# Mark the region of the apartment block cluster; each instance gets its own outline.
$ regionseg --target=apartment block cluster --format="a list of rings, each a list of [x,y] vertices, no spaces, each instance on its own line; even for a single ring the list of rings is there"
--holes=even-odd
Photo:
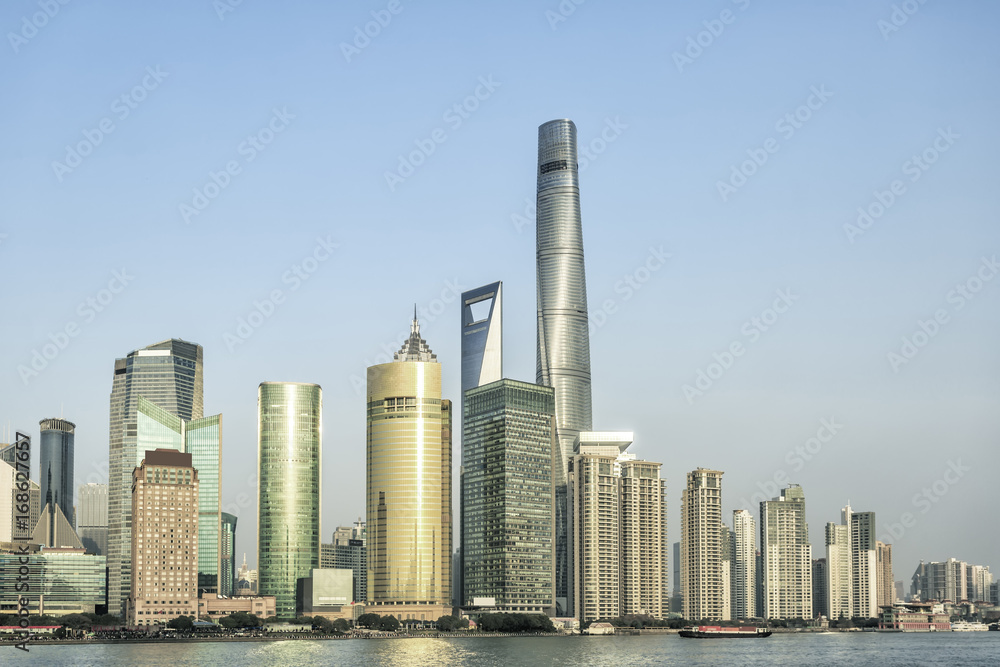
[[[366,432],[365,517],[335,530],[330,543],[321,542],[322,389],[317,383],[261,381],[258,388],[256,569],[235,565],[237,514],[222,511],[222,415],[203,416],[203,347],[175,338],[136,350],[115,361],[110,397],[109,482],[79,487],[79,513],[73,505],[73,424],[58,418],[41,421],[42,484],[29,485],[30,521],[0,524],[0,560],[12,558],[14,542],[30,542],[39,587],[30,602],[40,611],[109,610],[133,626],[152,626],[181,615],[214,619],[240,611],[288,619],[303,615],[353,619],[367,611],[425,624],[452,613],[511,612],[547,614],[571,624],[632,615],[697,620],[873,617],[895,601],[891,547],[875,540],[875,514],[844,508],[840,523],[826,525],[826,558],[812,560],[802,487],[791,485],[754,513],[735,511],[731,527],[723,522],[721,471],[700,468],[689,473],[681,497],[681,542],[675,546],[675,593],[668,588],[667,486],[661,464],[636,457],[632,431],[594,429],[587,301],[575,124],[563,118],[539,126],[536,178],[537,365],[534,383],[505,377],[503,369],[503,282],[497,281],[461,294],[461,394],[458,406],[442,396],[442,365],[421,334],[416,308],[407,338],[391,360],[367,368],[365,407]],[[1,451],[0,502],[15,501],[15,444]],[[458,509],[453,508],[453,433],[460,439]],[[978,570],[962,579],[963,591],[972,577],[981,590],[987,577]],[[939,590],[936,573],[919,590]]]

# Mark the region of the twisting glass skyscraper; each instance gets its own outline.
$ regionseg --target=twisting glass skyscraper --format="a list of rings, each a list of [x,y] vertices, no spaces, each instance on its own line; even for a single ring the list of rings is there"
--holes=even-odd
[[[132,352],[115,362],[112,390],[110,398],[109,440],[108,557],[108,604],[110,613],[124,613],[131,585],[131,495],[132,473],[142,460],[145,451],[137,451],[137,407],[140,396],[182,420],[202,419],[203,415],[203,349],[200,345],[177,339],[170,339]]]
[[[557,551],[556,558],[557,596],[564,611],[569,592],[570,580],[567,545],[566,496],[566,471],[577,435],[592,428],[592,401],[587,300],[580,207],[576,125],[568,119],[548,121],[539,127],[537,179],[536,265],[537,281],[537,384],[554,387],[558,448],[556,479]]]
[[[320,466],[322,395],[320,386],[315,384],[280,382],[264,382],[259,385],[258,542],[259,594],[276,596],[276,615],[281,618],[294,618],[296,614],[296,588],[298,579],[310,577],[312,569],[319,568],[320,534]]]

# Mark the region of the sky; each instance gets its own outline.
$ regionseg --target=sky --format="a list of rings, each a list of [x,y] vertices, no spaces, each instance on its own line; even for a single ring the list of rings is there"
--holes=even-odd
[[[1000,225],[998,93],[1000,7],[988,1],[871,1],[654,3],[601,1],[270,3],[231,0],[152,3],[11,0],[0,7],[0,72],[6,93],[0,112],[0,263],[1,267],[0,423],[37,436],[39,419],[62,415],[76,423],[76,484],[106,480],[109,396],[115,358],[173,336],[205,346],[205,414],[223,414],[223,509],[238,515],[237,554],[256,564],[256,391],[261,381],[316,382],[323,386],[322,537],[364,515],[365,369],[402,345],[416,302],[423,335],[442,364],[445,398],[460,399],[459,293],[496,280],[504,280],[504,376],[535,380],[534,210],[537,127],[550,119],[571,118],[579,128],[582,210],[590,316],[595,430],[634,430],[636,456],[663,463],[669,506],[669,541],[680,540],[680,496],[686,473],[700,466],[723,470],[724,516],[772,497],[789,481],[804,488],[814,558],[824,555],[823,528],[846,506],[876,512],[880,538],[894,545],[895,576],[908,584],[917,562],[953,558],[999,567],[1000,536],[983,517],[996,506],[1000,424]]]

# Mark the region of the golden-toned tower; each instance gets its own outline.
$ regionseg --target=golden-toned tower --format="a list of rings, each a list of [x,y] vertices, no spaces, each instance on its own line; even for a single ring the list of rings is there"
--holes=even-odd
[[[452,519],[451,514],[451,433],[452,403],[441,398],[441,366],[421,336],[415,315],[410,336],[391,362],[367,368],[367,495],[368,611],[397,617],[401,621],[433,621],[451,612]]]

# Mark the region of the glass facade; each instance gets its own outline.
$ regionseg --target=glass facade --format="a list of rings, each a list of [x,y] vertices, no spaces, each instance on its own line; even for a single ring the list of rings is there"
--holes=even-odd
[[[222,425],[221,414],[184,423],[185,452],[192,454],[192,465],[198,472],[199,485],[198,540],[199,546],[198,579],[199,590],[203,592],[218,592],[220,568],[221,510],[220,480]]]
[[[75,424],[63,419],[45,419],[40,421],[40,484],[43,504],[59,508],[71,526],[76,527],[74,504],[74,452]],[[55,517],[55,511],[49,515]]]
[[[258,477],[258,546],[259,594],[276,596],[276,615],[281,618],[296,617],[296,591],[298,579],[310,578],[312,569],[319,568],[320,533],[320,470],[322,391],[317,384],[265,382],[259,385]]]
[[[441,398],[441,367],[419,334],[419,326],[414,319],[410,338],[392,362],[367,368],[367,501],[368,605],[408,605],[427,608],[426,614],[430,616],[451,605],[451,554],[452,550],[451,499],[451,402]],[[387,611],[373,608],[377,614]]]
[[[203,418],[203,350],[200,345],[177,339],[171,339],[134,351],[115,361],[110,403],[109,430],[108,566],[109,570],[108,591],[110,613],[124,614],[131,584],[131,490],[132,472],[142,459],[143,452],[137,450],[138,431],[137,410],[140,396],[170,414],[184,420]]]
[[[192,464],[199,474],[199,563],[198,586],[202,592],[217,592],[219,575],[221,516],[220,474],[221,464],[221,414],[194,420],[181,419],[140,396],[138,400],[136,415],[136,453],[139,465],[146,451],[166,449],[192,454]]]
[[[465,398],[462,491],[463,513],[462,537],[463,605],[472,604],[475,597],[493,597],[497,606],[510,611],[554,613],[555,599],[554,487],[553,470],[555,464],[554,391],[550,388],[506,379],[466,391]]]
[[[219,595],[232,596],[235,592],[236,572],[235,557],[235,547],[237,516],[222,511],[221,516],[220,565]]]
[[[763,559],[763,586],[764,592],[763,607],[765,618],[788,619],[809,619],[812,612],[812,554],[806,519],[806,506],[804,494],[799,485],[790,485],[787,489],[782,489],[778,498],[760,503],[761,552]]]
[[[34,613],[38,612],[40,599],[44,599],[44,609],[47,614],[58,615],[77,612],[94,613],[106,604],[105,596],[106,582],[106,557],[84,553],[80,550],[47,549],[24,556],[8,553],[0,553],[0,589],[5,593],[0,598],[0,613],[16,613],[18,596],[14,595],[19,577],[26,577],[30,584],[30,590],[18,594],[29,599],[29,609]],[[27,574],[21,574],[21,568],[27,566]],[[27,558],[26,566],[20,558]]]
[[[537,312],[536,383],[555,388],[558,451],[557,460],[560,464],[556,470],[557,594],[561,610],[565,612],[570,594],[571,578],[568,554],[568,533],[566,484],[568,463],[578,433],[592,429],[592,408],[588,313],[579,187],[576,125],[567,118],[544,123],[538,130],[537,208],[536,239]]]

